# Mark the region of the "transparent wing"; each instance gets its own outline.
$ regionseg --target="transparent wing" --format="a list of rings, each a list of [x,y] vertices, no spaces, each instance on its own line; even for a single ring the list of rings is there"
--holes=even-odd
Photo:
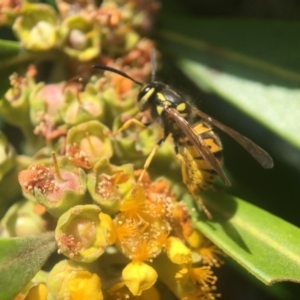
[[[227,126],[212,118],[206,114],[199,110],[195,109],[195,113],[201,117],[203,119],[209,122],[220,129],[226,133],[239,143],[241,146],[245,148],[254,159],[260,163],[263,168],[267,169],[272,168],[274,164],[273,160],[269,154],[264,150],[256,144],[249,139]]]

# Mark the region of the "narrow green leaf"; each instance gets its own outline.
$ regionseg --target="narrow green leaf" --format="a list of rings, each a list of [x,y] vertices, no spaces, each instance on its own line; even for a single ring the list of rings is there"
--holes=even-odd
[[[296,88],[292,89],[276,85],[266,85],[260,82],[247,79],[224,72],[218,72],[217,77],[215,70],[204,65],[188,59],[183,59],[178,61],[179,65],[189,78],[193,80],[199,86],[205,85],[206,89],[217,94],[233,104],[241,110],[254,118],[287,141],[300,149],[300,123],[295,121],[296,116],[292,117],[295,113],[300,111],[300,89]]]
[[[214,217],[212,221],[201,218],[194,219],[196,226],[211,240],[227,254],[260,280],[266,284],[270,285],[276,282],[287,281],[300,282],[300,229],[293,225],[249,203],[237,198],[223,193],[219,193],[210,191],[202,194],[202,198]]]
[[[11,300],[31,279],[41,268],[49,257],[56,249],[56,244],[53,231],[36,236],[32,236],[19,238],[10,238],[0,239],[0,272],[1,276],[0,285],[0,300]]]

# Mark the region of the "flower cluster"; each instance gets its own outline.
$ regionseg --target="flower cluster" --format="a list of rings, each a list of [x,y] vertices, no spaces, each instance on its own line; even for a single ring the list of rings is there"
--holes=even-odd
[[[220,265],[220,251],[193,226],[188,209],[173,191],[174,182],[167,177],[155,179],[155,167],[141,175],[143,164],[161,135],[160,127],[142,129],[134,125],[122,132],[115,134],[123,123],[134,117],[145,123],[149,123],[149,115],[138,111],[135,101],[139,91],[138,87],[130,80],[112,72],[97,73],[90,68],[93,63],[108,65],[125,72],[140,82],[145,82],[151,71],[151,55],[155,44],[147,38],[141,38],[152,26],[154,14],[159,5],[156,1],[139,0],[123,1],[105,1],[98,7],[94,1],[56,1],[58,12],[48,5],[19,1],[2,3],[1,23],[11,26],[20,43],[31,55],[43,52],[49,58],[58,53],[64,57],[69,80],[45,83],[36,79],[39,74],[35,66],[30,65],[23,76],[15,73],[10,76],[10,86],[0,102],[0,113],[5,121],[19,128],[24,136],[24,144],[18,146],[23,155],[17,155],[4,134],[0,133],[0,149],[3,158],[0,163],[0,193],[5,202],[4,208],[9,207],[0,223],[0,237],[24,236],[54,230],[59,256],[52,264],[50,272],[40,271],[22,290],[15,299],[124,299],[161,299],[166,286],[178,299],[215,299],[218,295],[215,285],[217,279],[212,269]],[[172,144],[167,140],[162,151],[153,159],[168,170],[170,159],[178,170]]]
[[[52,50],[60,50],[67,55],[80,61],[85,62],[96,58],[102,53],[108,52],[112,55],[117,56],[121,55],[135,48],[143,34],[147,33],[151,29],[155,13],[159,8],[159,3],[155,1],[137,1],[139,0],[123,1],[104,0],[99,8],[96,1],[76,1],[56,0],[57,10],[46,4],[38,4],[23,0],[16,1],[4,1],[0,5],[1,12],[0,19],[0,24],[3,25],[11,26],[14,33],[18,38],[25,49],[38,52]]]

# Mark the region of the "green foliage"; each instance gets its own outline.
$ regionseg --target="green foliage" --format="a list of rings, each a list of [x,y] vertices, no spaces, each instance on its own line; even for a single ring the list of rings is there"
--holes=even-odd
[[[207,221],[202,218],[195,216],[194,220],[198,228],[227,254],[229,255],[256,277],[268,285],[282,281],[287,281],[300,282],[300,257],[298,253],[300,236],[300,232],[299,228],[278,217],[275,216],[260,208],[238,198],[219,192],[205,192],[202,197],[204,201],[213,213],[214,217],[213,221]]]
[[[48,233],[44,233],[37,236],[31,236],[20,238],[9,238],[0,240],[0,270],[1,274],[0,289],[0,298],[4,300],[11,300],[33,277],[41,268],[45,263],[46,261],[56,248],[56,244],[53,231]]]

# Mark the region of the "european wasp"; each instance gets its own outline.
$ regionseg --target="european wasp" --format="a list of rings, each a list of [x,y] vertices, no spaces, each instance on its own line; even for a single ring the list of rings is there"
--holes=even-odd
[[[269,154],[249,139],[232,129],[212,118],[197,108],[182,94],[163,82],[155,80],[156,71],[154,55],[152,55],[152,76],[150,82],[145,84],[136,80],[124,72],[108,66],[100,65],[95,65],[92,67],[116,73],[131,80],[142,87],[138,95],[137,102],[140,111],[144,111],[149,110],[153,121],[159,123],[164,132],[163,138],[158,141],[145,163],[144,168],[139,180],[141,180],[145,171],[150,164],[153,157],[158,149],[170,134],[173,139],[176,153],[181,162],[181,169],[183,181],[186,186],[193,197],[199,204],[209,219],[213,218],[197,194],[200,191],[205,190],[212,185],[218,174],[226,185],[231,185],[223,169],[222,145],[219,138],[212,129],[211,124],[225,132],[239,143],[243,147],[266,169],[273,168],[273,161]],[[133,122],[144,127],[149,124],[143,124],[134,118],[124,123],[118,132],[128,128]],[[200,121],[195,122],[196,116],[200,116]]]

